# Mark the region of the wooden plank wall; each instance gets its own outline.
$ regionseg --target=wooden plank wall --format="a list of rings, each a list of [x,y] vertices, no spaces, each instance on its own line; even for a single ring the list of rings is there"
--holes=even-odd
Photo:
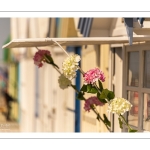
[[[38,69],[39,77],[38,81],[39,85],[39,92],[38,90],[39,98],[39,115],[36,119],[35,114],[35,67],[32,60],[33,56],[36,51],[36,48],[27,48],[26,52],[20,61],[21,65],[21,90],[21,131],[37,132],[74,132],[74,112],[67,109],[68,108],[74,110],[75,106],[74,95],[74,91],[70,87],[66,90],[60,90],[57,80],[59,75],[51,66],[46,64],[43,68]],[[21,38],[26,37],[32,38],[37,37],[43,38],[47,36],[49,18],[29,18],[31,19],[26,18],[19,20],[21,18],[13,18],[12,29],[16,27],[20,29],[20,33],[12,31],[13,37]],[[108,64],[107,57],[109,46],[101,46],[101,54],[96,51],[94,46],[89,46],[85,50],[83,45],[82,54],[82,67],[84,71],[88,71],[88,70],[96,67],[100,67],[105,73],[108,79]],[[81,103],[81,110],[82,111],[81,118],[81,132],[107,132],[106,128],[100,123],[96,121],[96,115],[92,112],[88,113],[84,111],[83,107],[84,103]],[[61,37],[76,36],[73,31],[69,32],[72,26],[73,20],[68,18],[61,18],[58,32],[59,30],[58,36]],[[56,63],[61,66],[62,62],[66,57],[66,56],[59,47],[44,47],[42,48],[50,50],[53,57]],[[55,21],[53,17],[50,29],[50,36],[55,37]],[[101,113],[106,112],[106,107],[99,110]],[[105,87],[108,87],[108,81],[105,82]],[[17,22],[23,22],[26,24],[19,23]],[[22,33],[21,29],[24,30]],[[92,59],[92,61],[88,61]]]
[[[21,116],[20,120],[21,132],[74,132],[74,112],[67,111],[67,107],[74,109],[74,91],[70,88],[66,90],[60,89],[58,83],[58,78],[59,74],[55,71],[51,65],[45,64],[42,68],[38,69],[38,83],[39,87],[37,92],[35,87],[36,83],[35,75],[36,71],[35,66],[32,59],[35,52],[37,51],[36,48],[18,48],[13,50],[14,55],[19,58],[20,66],[20,87],[19,91],[20,97],[20,116]],[[49,23],[49,18],[12,18],[11,30],[12,32],[12,39],[17,38],[46,38],[49,26],[48,21]],[[60,67],[62,64],[62,62],[66,56],[59,47],[44,47],[39,49],[45,49],[50,50],[54,60]],[[55,37],[55,18],[51,18],[50,36]],[[61,29],[69,21],[66,19],[61,22],[59,31],[63,31],[58,35],[63,36],[66,32]],[[35,115],[35,113],[36,105],[35,107],[36,95],[38,93],[39,98],[38,109],[39,114],[37,118]]]

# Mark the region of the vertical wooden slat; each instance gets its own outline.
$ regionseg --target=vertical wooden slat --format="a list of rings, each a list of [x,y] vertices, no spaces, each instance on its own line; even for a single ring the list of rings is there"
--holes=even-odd
[[[108,71],[109,67],[108,69],[109,63],[109,45],[105,44],[107,45],[101,45],[100,48],[100,69],[104,72],[105,78],[106,76],[105,82],[102,83],[104,88],[108,88],[109,84],[108,85],[109,81],[109,76]],[[108,104],[105,104],[105,106],[101,108],[99,108],[99,110],[102,117],[104,113],[108,116],[106,117],[109,117],[107,111]],[[105,126],[102,122],[100,122],[101,126],[101,132],[108,132],[108,131]]]
[[[56,37],[56,19],[55,18],[51,18],[51,22],[50,26],[51,24],[50,29],[50,37],[53,37],[51,38]]]
[[[33,124],[34,118],[34,92],[34,82],[35,84],[34,77],[34,67],[33,60],[28,60],[26,57],[27,52],[27,48],[19,48],[19,55],[22,55],[23,57],[22,56],[19,63],[24,65],[21,65],[20,73],[20,77],[21,83],[23,83],[20,90],[21,94],[20,98],[21,102],[20,102],[22,107],[21,108],[21,124],[22,126],[21,131],[25,131],[30,132],[34,131],[34,122]],[[29,28],[28,23],[29,19],[27,18],[18,18],[17,22],[18,26],[18,38],[28,38],[29,34],[28,36]],[[24,76],[24,74],[25,72],[26,76]],[[27,73],[28,71],[28,75],[27,77]],[[29,106],[31,107],[28,107]]]
[[[18,30],[18,18],[11,18],[11,24],[10,28],[11,32],[11,39],[17,39],[18,37],[18,33],[19,35]],[[18,54],[18,48],[14,48],[16,49],[12,49],[13,54]]]
[[[99,128],[100,126],[99,122],[96,120],[96,116],[91,110],[89,113],[85,111],[83,107],[84,107],[84,102],[81,102],[81,113],[82,111],[81,116],[82,114],[81,121],[81,132],[101,132],[101,128]],[[85,72],[96,67],[97,65],[96,58],[96,54],[94,48],[94,46],[88,46],[85,50],[83,46],[82,53],[82,63],[81,61],[82,66],[81,67],[84,71]],[[89,94],[86,94],[85,97],[88,98],[93,95]],[[82,85],[83,83],[83,77],[82,79]],[[89,61],[90,59],[91,61]],[[91,59],[92,57],[92,60]]]

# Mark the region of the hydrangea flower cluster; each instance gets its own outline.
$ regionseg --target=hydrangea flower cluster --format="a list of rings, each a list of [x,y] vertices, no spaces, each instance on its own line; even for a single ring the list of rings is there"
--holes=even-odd
[[[85,101],[84,107],[85,111],[88,111],[89,112],[91,108],[90,106],[94,105],[99,106],[97,105],[102,106],[105,104],[101,102],[100,102],[98,98],[96,96],[92,96],[94,97],[91,97],[86,100]]]
[[[131,109],[132,105],[129,101],[123,98],[114,98],[114,99],[110,101],[110,105],[108,107],[108,112],[115,113],[119,115],[121,114],[122,115],[127,111],[129,111]]]
[[[69,88],[67,87],[71,85],[71,81],[62,74],[59,76],[59,80],[58,78],[59,87],[62,89],[64,89]]]
[[[39,68],[43,66],[43,63],[41,62],[45,62],[45,60],[44,56],[46,55],[51,56],[50,51],[46,50],[38,50],[35,54],[33,60],[34,60],[34,64],[38,66]]]
[[[84,80],[84,84],[92,84],[97,81],[100,80],[103,82],[105,81],[105,77],[103,72],[98,68],[94,68],[96,69],[92,69],[86,72],[83,76]]]
[[[62,65],[62,69],[63,73],[64,74],[66,78],[71,79],[72,79],[76,76],[76,72],[78,69],[79,62],[81,59],[79,55],[75,54],[74,54],[72,55],[71,55],[65,59]]]

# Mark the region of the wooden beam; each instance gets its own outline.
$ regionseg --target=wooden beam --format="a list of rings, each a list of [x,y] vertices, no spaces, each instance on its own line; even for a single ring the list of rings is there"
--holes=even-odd
[[[79,46],[84,45],[107,44],[113,44],[124,43],[128,43],[128,37],[89,37],[85,38],[86,37],[82,38],[35,38],[19,39],[15,39],[3,46],[2,48],[10,48],[27,47],[37,47],[57,45],[53,42],[56,41],[63,46]],[[150,37],[133,37],[133,42],[141,42],[150,41]]]

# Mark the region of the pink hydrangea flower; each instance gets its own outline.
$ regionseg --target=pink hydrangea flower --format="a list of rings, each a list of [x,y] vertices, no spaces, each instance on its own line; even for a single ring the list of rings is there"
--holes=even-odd
[[[51,56],[50,51],[46,50],[38,50],[35,54],[33,60],[34,60],[34,64],[38,66],[39,68],[43,66],[43,63],[41,62],[45,62],[44,55],[47,55]]]
[[[94,105],[99,106],[97,105],[102,106],[105,104],[101,102],[100,102],[98,98],[95,96],[88,98],[85,102],[84,107],[85,111],[91,112],[90,111],[91,107],[89,106]]]
[[[98,68],[94,68],[96,69],[92,69],[86,72],[83,76],[84,80],[84,84],[92,84],[97,81],[98,81],[98,79],[102,81],[103,83],[105,81],[105,77],[103,72]]]

